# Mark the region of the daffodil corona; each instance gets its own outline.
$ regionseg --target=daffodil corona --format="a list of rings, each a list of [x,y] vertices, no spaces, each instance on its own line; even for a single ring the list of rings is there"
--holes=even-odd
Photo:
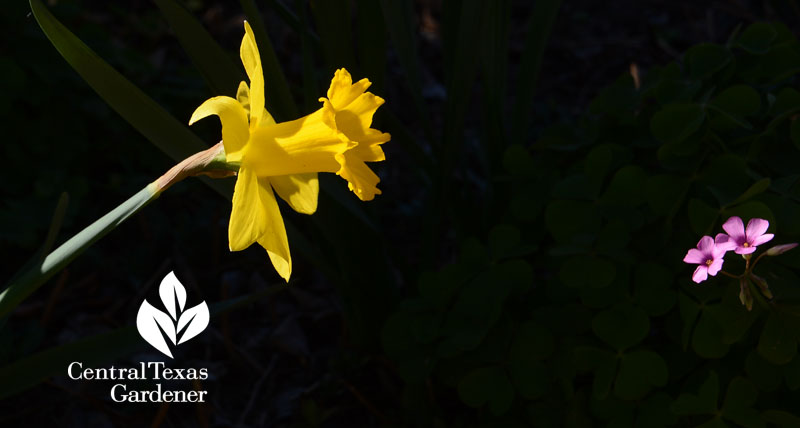
[[[239,165],[229,226],[229,246],[231,251],[243,250],[256,241],[265,248],[277,272],[287,281],[293,268],[285,228],[273,190],[297,212],[311,214],[316,211],[319,187],[317,172],[334,172],[348,181],[349,188],[362,200],[370,200],[381,191],[376,187],[380,179],[365,163],[385,160],[380,144],[390,140],[390,135],[371,128],[372,116],[384,100],[365,90],[372,84],[366,78],[355,83],[345,68],[336,71],[325,99],[321,97],[322,107],[312,114],[292,121],[276,123],[265,107],[263,71],[255,39],[249,24],[244,22],[245,32],[239,53],[251,84],[241,82],[235,99],[224,96],[213,97],[199,106],[190,119],[190,124],[210,115],[218,115],[222,124],[222,138],[227,162]]]

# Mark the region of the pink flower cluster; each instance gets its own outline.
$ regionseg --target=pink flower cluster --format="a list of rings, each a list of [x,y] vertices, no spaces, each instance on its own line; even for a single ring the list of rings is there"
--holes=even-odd
[[[764,219],[754,218],[749,221],[746,228],[741,218],[736,216],[728,219],[722,226],[726,233],[719,233],[714,239],[710,236],[703,236],[695,248],[689,250],[683,261],[692,264],[699,264],[692,276],[694,282],[699,283],[706,280],[709,275],[714,276],[721,270],[725,253],[732,250],[737,254],[748,255],[756,251],[757,247],[773,239],[774,235],[766,233],[770,223]]]

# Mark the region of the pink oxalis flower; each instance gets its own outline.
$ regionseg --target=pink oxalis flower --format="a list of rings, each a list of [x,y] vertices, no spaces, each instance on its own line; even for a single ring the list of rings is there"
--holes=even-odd
[[[722,225],[723,229],[727,232],[729,241],[735,244],[734,253],[745,255],[755,252],[758,246],[763,244],[773,239],[774,235],[765,233],[769,227],[769,223],[766,219],[754,218],[750,220],[745,228],[741,218],[737,216],[732,216]]]
[[[782,254],[798,246],[798,242],[773,246],[759,256],[751,263],[751,258],[757,247],[773,239],[774,235],[766,233],[769,227],[769,223],[766,219],[754,218],[749,220],[746,229],[740,217],[732,216],[721,226],[727,233],[717,234],[715,238],[708,236],[703,236],[698,243],[697,247],[689,250],[683,260],[686,263],[698,265],[692,276],[692,280],[696,283],[700,283],[720,272],[733,278],[739,279],[740,287],[739,299],[748,311],[752,310],[754,300],[750,289],[753,282],[766,298],[772,300],[773,296],[765,279],[755,274],[753,270],[763,256],[774,256]],[[746,260],[744,273],[736,276],[722,270],[724,254],[732,249]]]
[[[715,276],[721,269],[724,261],[723,257],[726,252],[734,248],[734,245],[725,234],[718,234],[716,240],[709,236],[703,236],[698,243],[696,249],[690,249],[685,257],[683,261],[687,263],[699,265],[692,276],[694,282],[699,283],[707,279],[708,275]]]

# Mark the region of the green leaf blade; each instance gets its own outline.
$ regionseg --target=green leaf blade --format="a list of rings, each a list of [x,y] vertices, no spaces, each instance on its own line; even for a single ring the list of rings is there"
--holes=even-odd
[[[240,68],[205,29],[201,23],[184,7],[173,0],[154,0],[176,35],[180,43],[202,75],[215,95],[235,95],[240,81],[244,80],[244,75]]]
[[[30,6],[41,28],[62,56],[101,97],[118,113],[149,140],[174,160],[179,161],[197,152],[206,149],[207,145],[128,80],[104,61],[57,20],[39,0],[30,0]]]

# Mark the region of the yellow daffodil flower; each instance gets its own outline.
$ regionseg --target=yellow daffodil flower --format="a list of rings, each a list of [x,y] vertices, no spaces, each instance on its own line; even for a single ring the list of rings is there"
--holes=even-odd
[[[277,272],[288,282],[292,267],[286,231],[273,190],[297,212],[311,214],[316,211],[319,187],[317,172],[333,172],[347,180],[349,188],[362,200],[370,200],[381,191],[376,187],[379,179],[365,163],[385,160],[380,144],[390,140],[390,135],[371,128],[372,116],[384,100],[365,90],[372,84],[365,78],[353,84],[350,74],[344,69],[336,70],[326,97],[319,99],[323,107],[310,115],[288,122],[276,123],[264,106],[264,78],[256,41],[249,24],[245,22],[245,34],[239,51],[251,85],[241,81],[236,99],[224,96],[213,97],[199,106],[190,119],[190,124],[211,115],[218,115],[222,124],[222,140],[225,150],[226,162],[239,165],[229,226],[229,246],[231,251],[243,250],[256,241],[265,248]]]

